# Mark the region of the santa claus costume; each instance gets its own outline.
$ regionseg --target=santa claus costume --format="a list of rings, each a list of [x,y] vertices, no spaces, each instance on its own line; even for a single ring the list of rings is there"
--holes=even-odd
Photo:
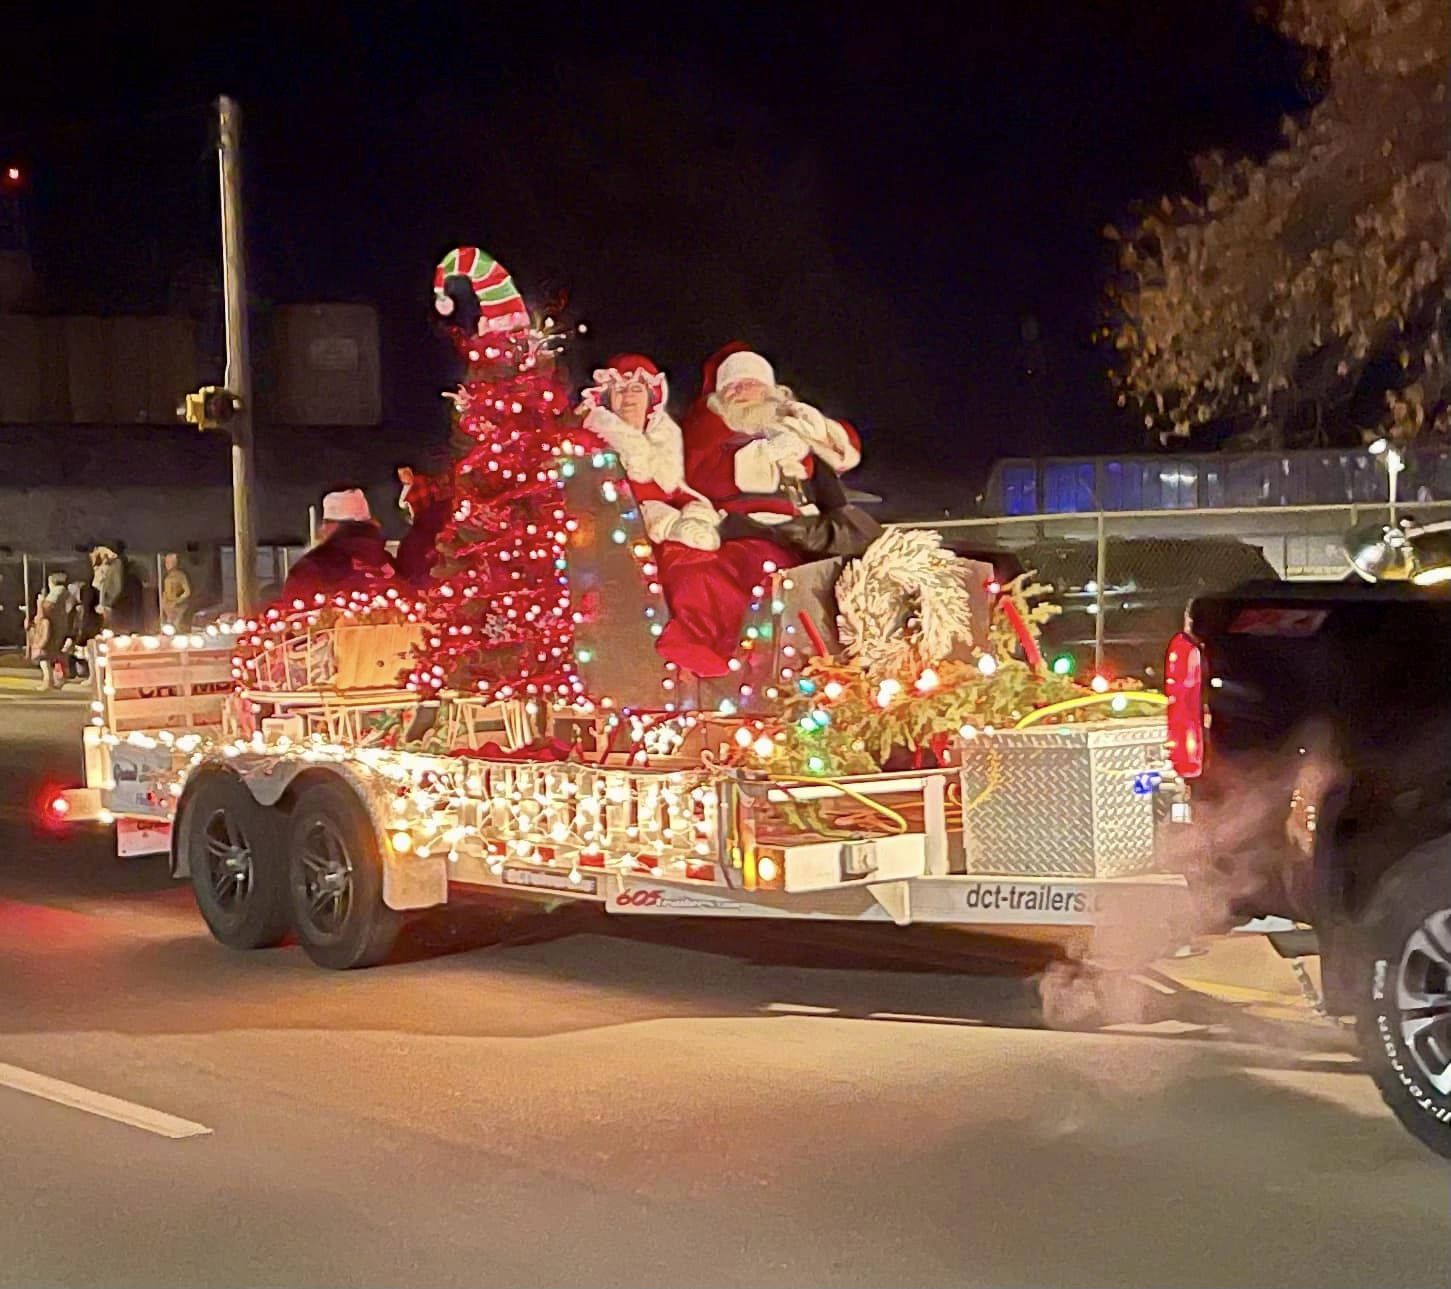
[[[653,547],[670,619],[655,644],[660,655],[690,674],[707,678],[725,675],[739,639],[740,621],[749,592],[721,562],[717,512],[707,499],[686,485],[681,429],[666,410],[667,379],[652,360],[642,355],[620,355],[594,374],[594,385],[584,392],[579,410],[585,425],[618,455]]]
[[[686,479],[690,487],[710,500],[723,516],[720,562],[734,585],[748,589],[764,587],[773,569],[793,567],[805,558],[799,549],[782,537],[771,536],[771,527],[818,514],[817,487],[829,473],[833,498],[845,499],[834,473],[850,469],[860,462],[860,441],[855,429],[795,399],[790,390],[777,384],[772,364],[742,343],[734,343],[718,351],[705,365],[701,392],[685,418]],[[738,634],[752,593],[737,605],[739,616],[733,629]],[[818,461],[831,468],[818,473]]]
[[[812,483],[819,461],[838,474],[854,468],[861,460],[859,435],[850,424],[825,417],[819,410],[795,398],[787,387],[778,385],[771,363],[739,342],[721,349],[706,365],[701,393],[687,415],[684,430],[688,482],[725,513],[746,514],[764,525],[817,512]]]

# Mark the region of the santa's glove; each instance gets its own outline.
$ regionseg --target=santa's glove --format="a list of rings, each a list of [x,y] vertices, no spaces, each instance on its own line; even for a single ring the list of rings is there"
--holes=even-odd
[[[779,423],[808,442],[811,451],[839,470],[851,468],[859,462],[859,454],[846,430],[838,423],[827,418],[816,409],[806,404],[793,403],[788,406]]]
[[[832,423],[816,409],[805,404],[791,403],[786,406],[779,423],[785,428],[798,435],[814,449],[840,450],[836,435],[832,435]]]
[[[790,426],[808,440],[829,438],[828,419],[818,409],[809,404],[793,400],[782,403],[780,421]]]
[[[798,461],[810,454],[811,450],[808,440],[802,435],[791,428],[777,428],[769,432],[761,442],[764,446],[764,453],[771,462],[779,466],[789,462]]]
[[[777,468],[782,478],[797,481],[804,480],[808,475],[808,463],[811,453],[809,448],[803,451],[799,456],[795,456],[777,463]]]

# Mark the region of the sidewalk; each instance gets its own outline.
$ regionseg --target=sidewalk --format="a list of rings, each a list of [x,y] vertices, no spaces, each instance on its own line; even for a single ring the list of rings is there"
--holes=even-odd
[[[0,669],[0,699],[20,699],[67,703],[89,703],[93,692],[89,681],[70,681],[60,690],[46,690],[41,688],[39,670],[34,664],[28,664],[24,670],[8,668]]]

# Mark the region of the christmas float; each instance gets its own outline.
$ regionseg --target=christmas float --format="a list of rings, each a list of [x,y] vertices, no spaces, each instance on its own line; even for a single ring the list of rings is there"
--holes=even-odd
[[[290,928],[325,966],[359,966],[385,955],[399,910],[440,904],[459,883],[593,899],[612,912],[956,922],[1010,936],[1092,925],[1115,894],[1173,902],[1181,888],[1153,870],[1153,795],[1164,736],[1159,696],[1100,676],[1083,686],[1044,665],[1037,631],[1054,610],[1028,576],[1000,586],[989,566],[956,557],[931,530],[883,529],[849,503],[839,478],[861,459],[858,431],[782,386],[766,358],[730,345],[707,362],[702,392],[677,424],[663,367],[647,355],[620,354],[576,391],[564,372],[565,331],[552,317],[531,318],[508,272],[478,248],[457,248],[436,269],[433,294],[465,368],[455,391],[452,470],[431,492],[448,499],[422,586],[388,578],[274,605],[258,619],[194,636],[106,639],[97,645],[97,707],[87,739],[87,788],[65,798],[73,813],[117,817],[126,849],[169,849],[215,935],[240,948],[273,941]]]

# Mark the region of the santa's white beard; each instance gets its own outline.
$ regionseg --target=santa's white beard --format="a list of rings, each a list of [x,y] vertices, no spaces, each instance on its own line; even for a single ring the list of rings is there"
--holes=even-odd
[[[773,428],[779,421],[786,398],[785,392],[779,390],[763,397],[746,402],[738,401],[726,401],[719,392],[712,393],[707,400],[707,407],[722,418],[732,431],[757,436]]]

